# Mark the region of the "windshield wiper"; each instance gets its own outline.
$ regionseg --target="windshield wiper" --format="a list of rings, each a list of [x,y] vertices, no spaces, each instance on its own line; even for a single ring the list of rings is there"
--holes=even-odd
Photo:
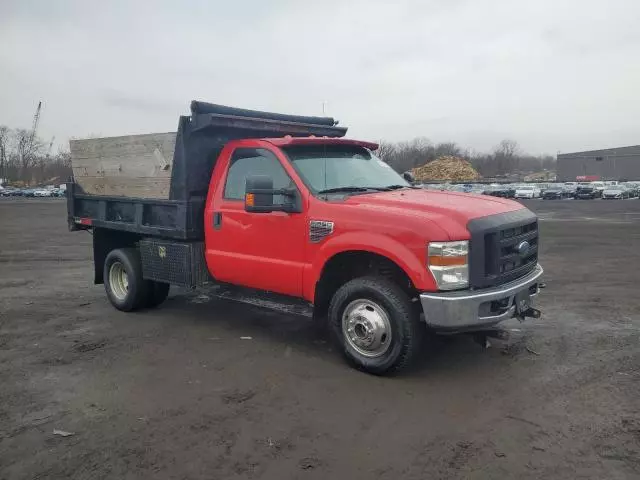
[[[391,191],[403,188],[420,188],[406,185],[397,185],[393,185],[381,187],[370,186],[366,187],[351,186],[337,187],[328,189],[320,190],[317,194],[336,193],[347,193],[368,192],[375,191],[384,192]]]
[[[318,191],[318,194],[337,193],[344,193],[367,192],[373,190],[378,190],[378,189],[370,187],[345,186],[344,186],[342,187],[338,187],[326,189]]]
[[[420,187],[418,187],[410,185],[402,185],[396,184],[398,185],[391,185],[384,187],[380,187],[379,190],[384,191],[391,191],[400,189],[405,188],[416,189],[420,189]]]

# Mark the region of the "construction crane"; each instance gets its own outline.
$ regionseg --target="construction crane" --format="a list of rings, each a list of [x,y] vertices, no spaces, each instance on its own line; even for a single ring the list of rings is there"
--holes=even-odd
[[[42,101],[39,101],[36,111],[33,118],[32,128],[29,136],[27,152],[30,153],[32,148],[34,139],[36,135],[37,130],[42,106]]]
[[[33,118],[32,128],[28,133],[28,135],[22,136],[19,141],[18,151],[19,151],[20,162],[24,169],[32,152],[33,144],[35,138],[40,117],[41,110],[42,106],[41,100],[38,104],[36,111]]]
[[[50,156],[55,139],[55,135],[54,135],[51,140],[49,144],[46,156],[47,158],[50,157]]]

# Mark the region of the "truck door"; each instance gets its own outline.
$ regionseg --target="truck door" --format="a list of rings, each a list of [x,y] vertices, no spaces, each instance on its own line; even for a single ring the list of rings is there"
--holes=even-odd
[[[272,178],[274,189],[294,187],[300,189],[274,152],[266,148],[236,148],[232,154],[226,170],[223,174],[205,214],[206,248],[206,260],[210,271],[216,280],[294,296],[301,296],[306,233],[306,202],[303,198],[303,213],[272,212],[268,213],[249,213],[244,210],[244,202],[246,179],[248,175],[268,175]]]

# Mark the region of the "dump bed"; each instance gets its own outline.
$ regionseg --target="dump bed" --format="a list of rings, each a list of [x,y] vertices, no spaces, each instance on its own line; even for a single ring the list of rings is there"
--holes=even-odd
[[[102,227],[153,236],[184,239],[203,239],[203,213],[210,177],[218,155],[225,144],[233,139],[296,136],[316,136],[343,137],[348,129],[337,126],[333,118],[297,116],[241,109],[194,101],[191,104],[191,116],[180,116],[177,132],[77,140],[70,141],[71,158],[74,177],[67,190],[69,226],[71,230]]]

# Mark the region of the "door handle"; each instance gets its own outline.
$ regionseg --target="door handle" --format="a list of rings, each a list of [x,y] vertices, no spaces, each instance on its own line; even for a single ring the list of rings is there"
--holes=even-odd
[[[222,213],[220,212],[214,212],[213,219],[213,228],[218,231],[221,227],[222,221]]]

